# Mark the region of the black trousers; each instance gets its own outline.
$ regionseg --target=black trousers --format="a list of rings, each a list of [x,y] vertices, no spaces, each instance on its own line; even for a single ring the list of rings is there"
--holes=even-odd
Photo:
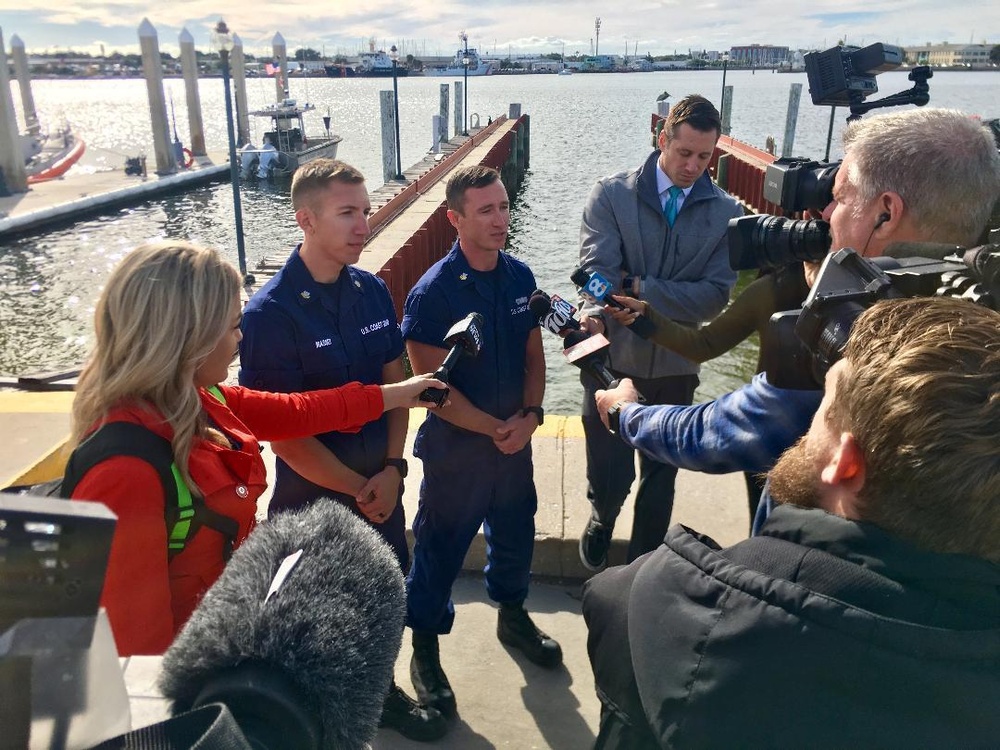
[[[586,442],[588,497],[600,522],[613,527],[635,478],[634,449],[604,427],[596,407],[594,393],[600,386],[585,372],[580,379],[585,389],[582,416]],[[628,562],[660,546],[668,528],[674,499],[674,485],[677,472],[676,467],[656,461],[640,454],[639,465],[639,481],[628,553]],[[632,378],[633,382],[648,404],[667,404],[690,405],[699,382],[698,375],[691,374],[650,379]],[[615,371],[615,377],[625,377]]]

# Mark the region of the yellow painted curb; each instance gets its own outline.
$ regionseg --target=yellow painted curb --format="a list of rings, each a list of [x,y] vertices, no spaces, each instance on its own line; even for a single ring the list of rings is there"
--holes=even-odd
[[[0,484],[1,488],[36,484],[58,478],[63,475],[69,453],[65,450],[68,437],[59,441],[54,445],[40,458]]]
[[[72,409],[72,404],[76,393],[69,391],[35,392],[16,391],[0,391],[0,413],[69,413]]]

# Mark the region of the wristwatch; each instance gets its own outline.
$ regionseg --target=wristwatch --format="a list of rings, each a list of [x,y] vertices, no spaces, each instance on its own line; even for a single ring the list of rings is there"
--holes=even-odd
[[[408,465],[406,460],[402,458],[389,458],[385,460],[385,467],[393,466],[399,471],[401,478],[406,478],[408,473]]]
[[[609,431],[616,435],[620,435],[620,413],[622,406],[627,402],[619,401],[610,408],[607,413]]]
[[[530,413],[535,414],[539,427],[544,423],[544,409],[540,406],[529,406],[527,407],[523,407],[520,412],[521,416],[526,416]]]

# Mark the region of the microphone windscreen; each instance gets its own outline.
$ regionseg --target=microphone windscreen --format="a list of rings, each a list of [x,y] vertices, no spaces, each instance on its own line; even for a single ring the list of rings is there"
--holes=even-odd
[[[361,748],[374,737],[401,643],[405,614],[405,584],[394,552],[373,529],[336,501],[321,498],[302,511],[283,513],[259,525],[236,552],[163,658],[160,690],[172,702],[175,713],[200,705],[199,694],[224,702],[229,683],[243,681],[229,706],[250,738],[250,733],[240,715],[240,705],[248,694],[254,699],[260,676],[274,673],[278,683],[290,684],[292,697],[274,702],[278,709],[292,702],[319,722],[321,748]],[[268,596],[281,563],[301,549],[302,553],[276,592]],[[238,676],[249,664],[255,672],[249,680]],[[267,725],[269,715],[253,719],[260,726]],[[259,743],[263,747],[282,747],[282,743]]]
[[[551,298],[545,293],[540,290],[536,290],[529,298],[528,302],[528,306],[533,315],[539,319],[539,320],[548,314],[551,310]]]
[[[887,246],[883,254],[888,257],[895,258],[901,258],[922,257],[940,261],[949,256],[954,255],[961,257],[965,250],[963,247],[954,244],[923,242],[896,242]]]

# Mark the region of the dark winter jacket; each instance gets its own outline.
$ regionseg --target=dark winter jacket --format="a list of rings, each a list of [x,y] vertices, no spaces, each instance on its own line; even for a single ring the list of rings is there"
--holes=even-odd
[[[603,708],[598,748],[844,747],[996,747],[1000,726],[1000,566],[972,557],[929,553],[916,548],[870,524],[854,522],[819,511],[781,505],[774,512],[760,535],[725,549],[681,526],[672,527],[663,546],[627,566],[607,570],[586,584],[583,609],[590,630],[588,647]]]

